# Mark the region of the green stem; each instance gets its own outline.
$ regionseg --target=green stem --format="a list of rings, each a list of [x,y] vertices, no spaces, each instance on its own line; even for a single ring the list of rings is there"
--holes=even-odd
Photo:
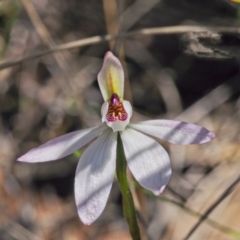
[[[117,150],[117,151],[116,172],[120,188],[122,194],[123,204],[123,209],[124,215],[129,227],[129,230],[133,240],[141,240],[140,233],[136,217],[136,214],[133,200],[131,192],[128,185],[126,168],[127,170],[127,165],[125,156],[122,141],[120,136],[118,133]]]

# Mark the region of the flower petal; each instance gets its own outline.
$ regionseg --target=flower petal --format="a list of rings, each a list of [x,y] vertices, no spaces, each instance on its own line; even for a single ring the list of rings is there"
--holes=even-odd
[[[83,154],[80,160],[76,171],[75,184],[75,198],[79,216],[83,223],[89,225],[97,219],[102,212],[105,207],[111,188],[114,177],[116,166],[116,155],[117,133],[113,133],[111,129],[110,129],[105,132],[89,146]]]
[[[108,111],[109,105],[110,104],[106,101],[107,102],[104,102],[101,108],[101,110],[102,122],[106,122],[106,116]]]
[[[109,100],[113,93],[116,93],[121,99],[123,98],[124,86],[124,74],[122,66],[119,60],[109,51],[105,54],[103,65],[98,75],[98,81],[101,92],[105,101]]]
[[[128,117],[126,121],[128,121],[129,122],[132,116],[132,107],[130,102],[125,100],[123,100],[123,105],[125,110],[128,114]]]
[[[107,125],[103,124],[96,127],[82,130],[69,133],[49,141],[46,143],[36,148],[31,150],[24,155],[17,159],[18,161],[34,163],[32,162],[42,162],[60,159],[72,153],[76,150],[82,147],[98,136],[98,135],[108,128],[105,126]]]
[[[123,133],[122,131],[121,136],[128,165],[131,171],[138,182],[145,188],[150,190],[156,194],[161,194],[166,186],[170,179],[171,173],[171,167],[169,157],[167,153],[163,147],[153,139],[141,133],[130,128],[127,128]]]
[[[129,124],[129,127],[142,132],[158,138],[163,139],[172,143],[177,144],[185,145],[192,144],[201,144],[210,141],[215,138],[215,134],[200,126],[184,122],[171,120],[149,120],[151,121],[146,121],[135,124]]]

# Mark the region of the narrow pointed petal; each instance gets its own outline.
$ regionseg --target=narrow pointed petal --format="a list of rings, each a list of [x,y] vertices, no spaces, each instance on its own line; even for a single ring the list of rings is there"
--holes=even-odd
[[[127,161],[129,167],[134,176],[141,186],[152,191],[155,194],[161,194],[169,181],[171,176],[171,167],[169,157],[165,149],[158,143],[153,139],[141,133],[130,128],[127,128],[121,135],[122,140]]]
[[[194,144],[201,144],[210,141],[215,138],[215,134],[212,132],[203,127],[188,123],[179,121],[169,120],[149,120],[151,121],[146,121],[135,124],[129,124],[129,127],[155,137],[168,141],[175,144],[185,145]]]
[[[98,81],[101,92],[105,101],[109,100],[113,93],[116,93],[121,99],[123,98],[124,84],[124,74],[122,66],[119,60],[109,51],[105,54],[103,65],[101,70],[98,75]]]
[[[80,160],[76,171],[75,184],[75,198],[79,216],[83,223],[89,225],[97,219],[104,209],[109,195],[114,177],[116,166],[116,155],[117,133],[113,133],[111,129],[110,129],[105,132],[89,146],[83,154]]]
[[[82,130],[69,133],[54,139],[36,148],[31,150],[24,155],[17,159],[18,161],[34,163],[35,162],[42,162],[60,159],[72,153],[76,150],[79,149],[91,141],[104,131],[107,129],[106,124],[102,125],[92,128]]]

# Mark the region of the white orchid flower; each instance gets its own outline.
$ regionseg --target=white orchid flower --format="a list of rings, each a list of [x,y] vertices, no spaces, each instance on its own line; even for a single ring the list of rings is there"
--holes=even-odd
[[[168,141],[175,144],[187,145],[190,144],[201,144],[212,140],[215,136],[213,133],[202,127],[196,125],[178,121],[168,120],[151,120],[133,124],[129,122],[132,115],[132,109],[131,104],[123,99],[124,89],[124,74],[122,66],[120,62],[111,52],[107,52],[105,56],[102,68],[98,76],[98,81],[104,100],[101,111],[103,123],[96,127],[72,132],[52,140],[36,148],[31,150],[17,160],[31,163],[55,160],[62,158],[81,148],[90,142],[93,141],[87,148],[82,155],[77,167],[75,179],[75,198],[79,216],[83,223],[88,225],[94,222],[102,212],[105,207],[112,185],[116,168],[116,158],[117,134],[120,133],[128,166],[133,175],[140,185],[156,194],[161,194],[168,183],[171,175],[171,167],[168,154],[164,148],[156,141],[148,135]]]

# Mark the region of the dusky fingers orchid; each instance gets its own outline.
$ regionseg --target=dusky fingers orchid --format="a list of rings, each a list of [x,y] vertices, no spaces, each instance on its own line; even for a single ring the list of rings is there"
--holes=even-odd
[[[132,108],[130,103],[124,100],[124,74],[122,66],[120,62],[111,52],[107,52],[105,56],[102,68],[98,75],[98,81],[100,89],[104,99],[101,111],[103,123],[96,127],[77,131],[67,134],[50,141],[39,147],[29,151],[18,159],[18,161],[27,162],[42,162],[60,159],[72,153],[78,149],[93,141],[84,152],[77,166],[75,181],[75,199],[79,216],[83,223],[88,225],[94,222],[102,212],[105,207],[114,178],[114,174],[116,170],[116,155],[118,131],[120,135],[128,166],[137,181],[145,188],[151,191],[155,194],[161,194],[171,178],[171,167],[169,157],[165,149],[155,140],[149,136],[163,139],[172,143],[184,145],[189,144],[201,144],[212,140],[215,136],[213,133],[202,127],[196,125],[178,121],[168,120],[152,120],[133,124],[129,123],[132,115]]]

